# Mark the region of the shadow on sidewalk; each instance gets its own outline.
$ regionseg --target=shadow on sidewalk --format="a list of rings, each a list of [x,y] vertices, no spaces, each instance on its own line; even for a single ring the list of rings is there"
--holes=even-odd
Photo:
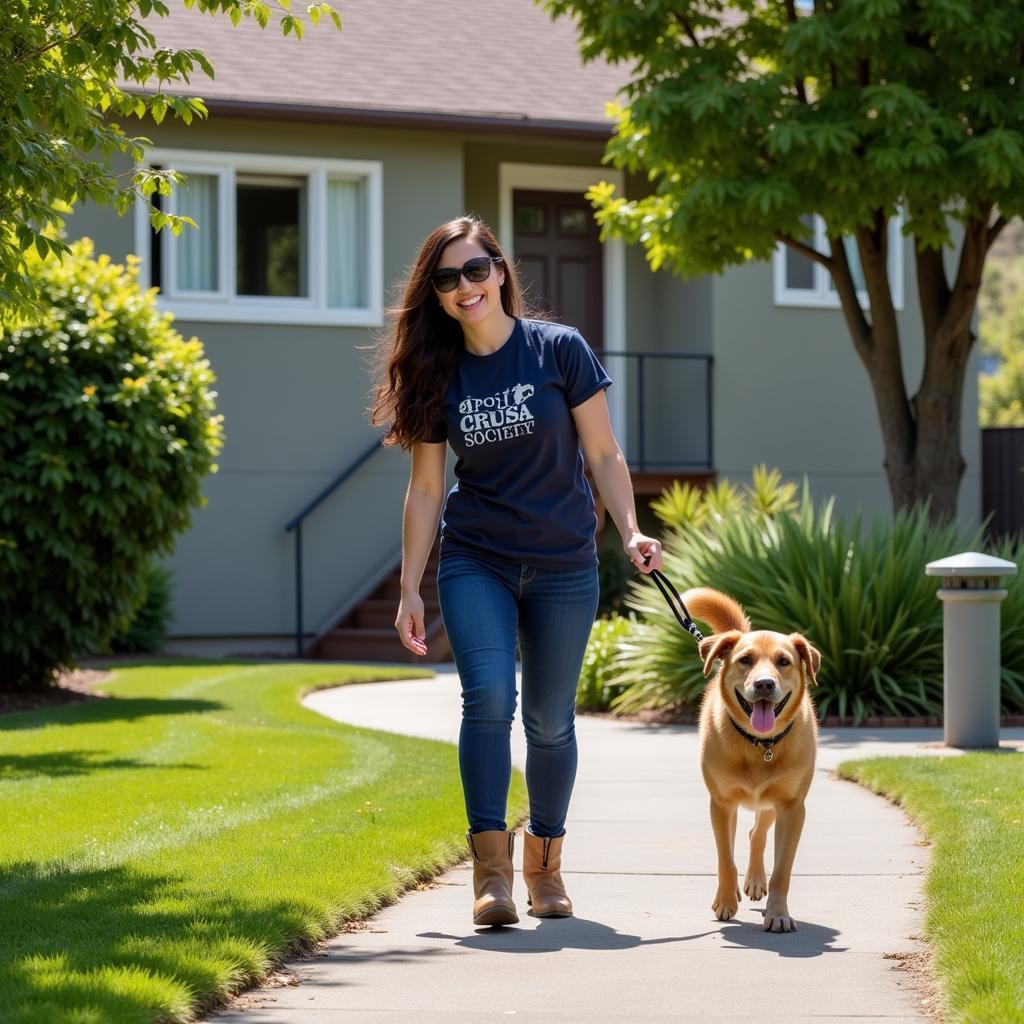
[[[418,933],[419,938],[451,940],[455,946],[477,950],[512,953],[534,953],[553,952],[567,949],[584,950],[623,950],[643,946],[692,941],[719,933],[727,944],[724,948],[760,949],[790,958],[811,958],[827,953],[845,952],[849,948],[832,945],[840,933],[834,928],[800,922],[796,933],[766,933],[760,925],[735,921],[724,923],[695,934],[644,939],[637,935],[621,933],[599,922],[573,916],[565,919],[542,920],[534,930],[511,927],[479,929],[466,936],[437,932]]]
[[[552,952],[566,949],[589,950],[622,950],[643,946],[688,941],[710,934],[715,930],[692,935],[645,939],[636,935],[621,933],[601,923],[577,917],[558,919],[543,919],[534,930],[511,927],[481,929],[464,936],[435,932],[419,933],[419,938],[450,939],[456,946],[479,950],[514,953]]]
[[[848,951],[849,947],[841,947],[832,945],[840,933],[836,929],[798,921],[797,932],[783,933],[766,932],[760,924],[751,924],[734,920],[722,924],[720,930],[724,940],[732,945],[724,948],[762,949],[789,958],[807,958],[819,956],[826,953],[839,953]],[[763,915],[764,908],[754,908]]]

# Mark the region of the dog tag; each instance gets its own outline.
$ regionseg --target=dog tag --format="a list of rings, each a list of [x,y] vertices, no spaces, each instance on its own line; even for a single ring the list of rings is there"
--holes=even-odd
[[[773,751],[771,747],[766,747],[763,757],[763,762],[771,762],[773,759]]]

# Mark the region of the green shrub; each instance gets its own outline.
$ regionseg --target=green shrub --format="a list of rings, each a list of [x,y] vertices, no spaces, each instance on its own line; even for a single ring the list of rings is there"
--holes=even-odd
[[[221,418],[214,415],[213,376],[197,339],[184,340],[154,307],[153,294],[139,291],[135,263],[123,267],[102,256],[93,260],[91,242],[81,241],[64,261],[32,259],[30,265],[43,305],[29,322],[4,313],[0,322],[0,609],[5,628],[0,632],[0,687],[42,687],[79,652],[101,650],[138,604],[145,566],[153,555],[170,553],[175,536],[189,525],[191,508],[201,505],[200,480],[212,470],[221,442]]]
[[[630,620],[613,612],[609,617],[597,619],[593,624],[581,671],[576,701],[577,708],[588,710],[607,710],[612,700],[620,694],[623,688],[617,677],[617,671],[613,666],[613,659],[630,625]]]
[[[125,626],[117,631],[112,638],[109,645],[111,651],[117,653],[155,653],[160,651],[166,639],[171,613],[172,577],[170,570],[160,562],[151,561],[146,564],[143,576],[141,602]]]
[[[923,575],[926,562],[960,551],[981,549],[981,535],[956,526],[931,527],[923,510],[864,525],[859,518],[848,523],[834,513],[831,501],[816,512],[806,487],[795,512],[785,503],[772,511],[750,506],[750,496],[734,490],[726,507],[707,508],[681,491],[657,509],[669,528],[665,544],[666,574],[681,591],[694,586],[712,586],[740,600],[756,628],[803,632],[822,652],[823,662],[814,696],[820,715],[940,715],[942,700],[942,612],[935,579]],[[681,703],[696,708],[705,685],[694,641],[681,630],[654,585],[642,580],[631,584],[627,605],[643,617],[630,628],[616,659],[620,681],[629,685],[612,707],[624,712]],[[1011,594],[1003,608],[1003,706],[1008,712],[1024,708],[1021,683],[1024,678],[1024,589],[1019,576],[1010,582]],[[1001,552],[1020,564],[1022,549]]]

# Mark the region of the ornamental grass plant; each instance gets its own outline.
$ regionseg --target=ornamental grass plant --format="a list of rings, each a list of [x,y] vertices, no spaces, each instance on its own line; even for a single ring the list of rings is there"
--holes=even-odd
[[[822,651],[822,665],[813,695],[820,716],[921,716],[942,713],[942,612],[935,580],[923,574],[927,562],[963,550],[982,550],[982,534],[957,525],[931,526],[924,508],[868,523],[858,517],[848,521],[835,511],[833,499],[816,508],[805,484],[801,493],[762,466],[746,489],[722,483],[703,496],[690,487],[677,487],[651,506],[666,525],[664,571],[681,592],[695,586],[710,586],[738,598],[756,628],[803,633]],[[625,713],[674,705],[693,712],[706,686],[695,643],[680,628],[655,587],[643,579],[632,581],[626,603],[639,617],[622,642],[615,662],[624,691],[613,702],[613,710]],[[1003,708],[1009,712],[1024,710],[1024,636],[1018,609],[1024,602],[1024,586],[1017,575],[1003,611],[1004,641]],[[1021,562],[1021,545],[1004,544],[1001,556]]]

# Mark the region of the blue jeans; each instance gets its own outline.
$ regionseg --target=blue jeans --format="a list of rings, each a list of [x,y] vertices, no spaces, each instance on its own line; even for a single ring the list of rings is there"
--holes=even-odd
[[[530,809],[530,832],[542,836],[562,836],[578,760],[574,724],[575,699],[581,666],[599,600],[597,567],[568,571],[551,571],[461,551],[443,555],[437,575],[441,612],[462,684],[463,714],[459,745],[459,760],[470,831],[503,830],[511,770],[510,735],[516,704],[515,650],[518,637],[522,663],[523,720],[527,742],[526,777]]]

